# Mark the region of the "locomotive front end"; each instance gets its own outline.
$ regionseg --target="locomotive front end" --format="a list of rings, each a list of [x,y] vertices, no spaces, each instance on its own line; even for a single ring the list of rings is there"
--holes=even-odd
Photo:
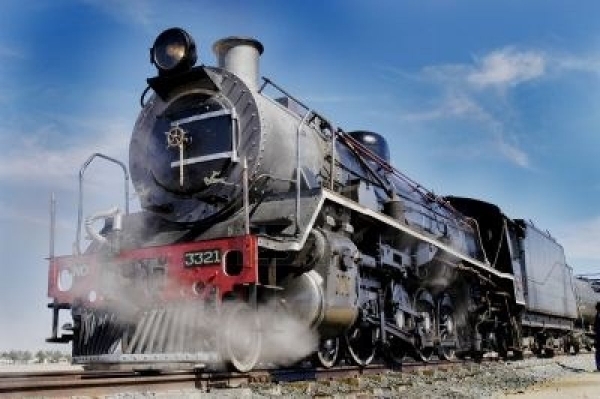
[[[248,84],[253,67],[246,68],[245,75],[237,75],[225,69],[191,65],[196,56],[189,56],[190,60],[177,62],[172,60],[173,56],[186,60],[186,54],[196,47],[186,33],[176,35],[168,30],[159,36],[151,51],[153,63],[158,67],[159,75],[147,81],[155,93],[144,106],[135,125],[130,145],[130,168],[134,185],[140,197],[143,209],[158,213],[164,218],[174,222],[208,222],[234,211],[239,204],[244,164],[254,171],[260,150],[261,134],[259,111],[253,94],[255,83]],[[254,39],[229,38],[215,44],[215,51],[225,53],[220,56],[231,61],[237,57],[244,57],[244,65],[257,65],[258,57],[262,52],[262,45]]]
[[[244,370],[256,363],[258,352],[239,349],[239,328],[246,330],[245,339],[256,341],[257,332],[249,307],[256,302],[256,285],[258,281],[258,246],[256,236],[249,234],[248,226],[203,240],[183,238],[179,234],[212,225],[239,210],[248,194],[248,181],[265,169],[261,159],[265,152],[265,110],[258,107],[256,94],[258,59],[264,48],[255,39],[229,38],[217,42],[214,47],[220,62],[218,67],[196,66],[196,47],[191,35],[176,27],[159,34],[151,50],[151,62],[157,67],[158,75],[147,80],[154,93],[143,106],[135,125],[130,144],[130,174],[144,211],[133,215],[105,212],[86,219],[85,225],[93,242],[83,253],[78,249],[73,256],[50,257],[48,296],[53,299],[53,330],[48,342],[72,342],[74,362],[88,366],[134,364],[150,367],[154,364],[192,364],[219,361],[231,362],[236,369]],[[58,315],[60,310],[70,310],[73,322],[62,327],[68,332],[58,337]],[[101,219],[106,222],[100,232],[92,231],[92,223]],[[80,189],[85,167],[93,160],[92,155],[80,172]],[[220,306],[227,298],[228,306]]]

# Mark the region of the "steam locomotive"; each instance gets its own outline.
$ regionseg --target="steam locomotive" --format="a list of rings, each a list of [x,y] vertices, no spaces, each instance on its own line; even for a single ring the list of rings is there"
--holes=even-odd
[[[572,273],[560,244],[529,222],[507,218],[497,206],[474,199],[436,196],[391,166],[388,146],[382,135],[367,131],[345,131],[267,78],[260,82],[258,71],[263,45],[252,38],[228,37],[213,44],[219,66],[197,65],[196,47],[191,35],[176,27],[158,35],[149,54],[159,73],[150,79],[130,142],[129,167],[103,154],[92,154],[80,171],[80,205],[75,253],[70,256],[50,256],[48,294],[53,315],[51,342],[71,342],[74,362],[88,367],[223,364],[244,373],[265,362],[282,362],[274,353],[287,351],[273,335],[281,332],[307,342],[306,349],[287,360],[310,357],[318,366],[331,367],[342,357],[365,367],[379,354],[391,363],[400,363],[407,354],[427,362],[434,354],[445,359],[466,356],[480,357],[490,350],[518,356],[526,347],[540,353],[589,345],[589,320],[581,320]],[[96,213],[82,220],[83,178],[88,164],[98,159],[113,162],[123,169],[125,180],[125,207]],[[139,213],[128,213],[129,171],[142,209]],[[60,311],[69,310],[72,321],[58,330]],[[82,224],[92,242],[81,251]],[[587,300],[590,310],[599,298],[595,291]]]

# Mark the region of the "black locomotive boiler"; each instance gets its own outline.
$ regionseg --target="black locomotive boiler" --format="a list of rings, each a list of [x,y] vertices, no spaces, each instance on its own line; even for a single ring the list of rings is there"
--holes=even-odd
[[[264,48],[256,39],[233,37],[220,40],[213,46],[218,66],[196,65],[196,45],[188,33],[175,27],[159,34],[150,52],[159,74],[147,80],[151,96],[142,95],[142,107],[130,141],[129,171],[143,211],[129,214],[126,193],[125,208],[100,212],[82,220],[80,203],[76,254],[50,258],[48,291],[54,316],[51,342],[71,342],[74,362],[88,366],[222,363],[244,372],[274,357],[265,354],[284,350],[269,338],[281,320],[294,320],[295,333],[316,336],[309,349],[318,365],[331,368],[342,355],[361,367],[370,363],[379,352],[387,361],[399,363],[406,354],[426,361],[434,355],[448,359],[464,355],[479,357],[489,350],[517,354],[527,347],[540,351],[578,344],[587,332],[576,328],[578,312],[571,276],[560,245],[530,224],[505,217],[497,207],[475,200],[435,196],[391,166],[388,144],[381,135],[367,131],[345,131],[267,79],[259,81],[259,60]],[[128,168],[110,157],[95,153],[80,171],[80,192],[86,166],[99,157],[122,166],[128,188]],[[69,309],[73,321],[58,331],[59,313]],[[84,251],[79,250],[82,224],[92,240]],[[105,222],[99,231],[93,227],[98,220]],[[560,300],[561,307],[548,306]]]

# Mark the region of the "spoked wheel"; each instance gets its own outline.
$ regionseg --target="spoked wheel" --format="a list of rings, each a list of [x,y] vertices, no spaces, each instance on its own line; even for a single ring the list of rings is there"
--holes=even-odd
[[[427,348],[422,348],[417,350],[417,355],[416,360],[419,360],[424,362],[428,362],[431,360],[433,353],[433,347],[425,347]]]
[[[339,358],[340,345],[340,341],[338,337],[333,338],[328,338],[320,340],[318,349],[314,356],[314,362],[316,366],[320,366],[326,368],[330,368],[334,366],[337,362]]]
[[[353,363],[359,366],[366,366],[371,363],[375,355],[375,330],[368,327],[352,327],[346,334],[345,338],[348,352]]]
[[[426,298],[429,294],[425,291],[422,291],[417,297],[415,304],[415,311],[421,315],[421,319],[417,323],[417,332],[421,339],[417,346],[415,359],[420,361],[427,362],[431,359],[434,349],[433,347],[424,347],[422,342],[424,338],[430,336],[434,330],[435,312],[431,303],[420,298]]]
[[[446,345],[440,345],[439,348],[438,353],[441,359],[445,360],[450,361],[456,360],[456,352],[454,347],[444,346]]]
[[[248,372],[254,368],[258,362],[261,352],[262,340],[259,319],[255,312],[247,304],[238,304],[225,311],[224,320],[224,329],[221,333],[219,345],[222,358],[225,362],[228,369],[232,369],[243,373]]]
[[[388,339],[388,344],[384,352],[384,358],[393,366],[401,366],[403,359],[406,355],[407,349],[404,343],[399,339],[395,337],[391,336]],[[405,330],[409,322],[405,312],[401,310],[397,310],[394,315],[394,319],[396,326],[399,330]]]
[[[440,310],[439,324],[440,330],[440,335],[442,343],[447,342],[452,340],[456,341],[455,323],[454,318],[454,310],[450,307],[446,306],[442,306]],[[441,359],[446,360],[456,360],[456,352],[455,347],[447,346],[440,344],[439,346],[438,353]]]

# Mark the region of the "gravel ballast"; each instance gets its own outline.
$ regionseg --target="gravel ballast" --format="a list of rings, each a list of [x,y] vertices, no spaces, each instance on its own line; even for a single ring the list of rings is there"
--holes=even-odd
[[[354,378],[345,378],[321,381],[307,381],[284,383],[258,383],[235,389],[217,389],[210,392],[188,391],[174,391],[133,394],[112,395],[105,398],[176,398],[180,397],[193,398],[271,398],[282,397],[305,398],[375,398],[502,398],[506,394],[522,393],[534,385],[594,371],[594,355],[588,353],[577,356],[561,356],[550,359],[533,358],[512,362],[495,362],[475,364],[447,369],[428,369],[412,373],[388,372],[378,375],[367,375]]]

